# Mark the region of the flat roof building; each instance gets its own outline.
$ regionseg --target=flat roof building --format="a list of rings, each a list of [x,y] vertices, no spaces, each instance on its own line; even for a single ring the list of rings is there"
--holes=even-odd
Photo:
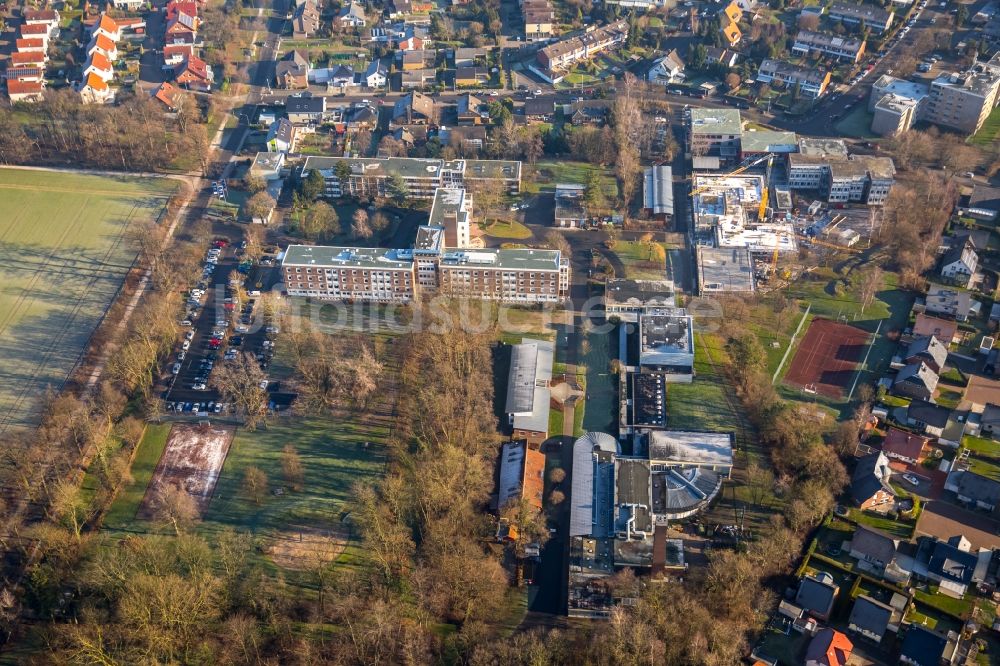
[[[796,54],[807,55],[811,53],[819,53],[831,56],[841,60],[852,62],[858,62],[864,53],[866,44],[865,40],[806,30],[799,30],[796,36],[791,51]]]
[[[694,371],[694,354],[693,319],[684,309],[663,309],[644,312],[639,317],[640,365],[658,370],[664,373],[666,381],[690,383],[693,379]]]
[[[588,217],[583,204],[584,186],[576,184],[556,184],[554,196],[555,205],[554,212],[554,226],[569,228],[579,228],[585,225]]]
[[[513,345],[512,350],[505,409],[513,429],[513,438],[526,440],[530,448],[536,448],[547,438],[550,407],[550,396],[549,385],[551,381],[554,352],[554,343],[541,340],[532,340]]]
[[[623,321],[636,322],[641,314],[655,310],[676,307],[676,301],[674,283],[669,280],[636,280],[619,278],[608,280],[604,294],[605,317],[616,316]]]
[[[726,477],[730,475],[733,463],[733,434],[725,432],[704,432],[650,429],[640,436],[644,443],[650,461],[654,464],[697,467],[716,471]]]
[[[697,249],[698,291],[700,295],[715,293],[752,293],[756,289],[753,262],[749,248],[716,248],[700,246]]]
[[[797,87],[800,93],[807,98],[816,99],[825,93],[831,79],[830,72],[807,67],[803,67],[783,61],[772,59],[766,59],[761,62],[756,78],[759,83],[780,83],[790,90]]]
[[[734,158],[738,155],[740,139],[742,135],[742,119],[739,111],[735,109],[690,108],[690,112],[688,132],[689,148],[692,156],[717,156],[725,160]]]

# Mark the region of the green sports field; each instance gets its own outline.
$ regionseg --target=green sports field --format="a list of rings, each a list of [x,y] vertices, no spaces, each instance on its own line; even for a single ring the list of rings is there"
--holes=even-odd
[[[169,195],[177,188],[172,180],[93,176],[0,168],[0,365],[0,433],[36,422],[38,402],[48,385],[58,390],[74,367],[88,339],[120,287],[136,255],[136,248],[126,240],[128,227],[159,218]]]

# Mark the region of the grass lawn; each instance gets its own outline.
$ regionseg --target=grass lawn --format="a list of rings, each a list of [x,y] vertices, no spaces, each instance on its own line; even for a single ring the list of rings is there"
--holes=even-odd
[[[338,521],[348,499],[353,484],[372,480],[381,475],[386,458],[382,445],[388,433],[387,428],[360,422],[298,417],[286,417],[262,430],[237,432],[216,487],[214,498],[204,517],[203,528],[209,531],[226,526],[257,533],[275,532],[316,523]],[[302,460],[306,478],[303,491],[297,493],[289,491],[280,496],[269,495],[260,505],[254,504],[241,490],[244,471],[252,465],[266,472],[271,490],[282,485],[281,456],[285,444],[294,445]]]
[[[929,591],[917,590],[915,593],[915,599],[921,603],[958,618],[965,619],[969,617],[975,602],[968,598],[956,599],[943,594],[937,593],[936,586],[930,586]]]
[[[38,418],[38,402],[47,387],[59,389],[76,364],[90,336],[116,294],[135,257],[137,248],[126,239],[130,229],[160,217],[167,199],[177,188],[173,180],[152,178],[106,177],[0,169],[0,191],[4,206],[0,219],[0,260],[3,288],[0,292],[0,374],[7,379],[0,386],[0,433],[10,427],[31,426]]]
[[[970,143],[977,145],[987,146],[1000,139],[1000,107],[993,110],[978,132],[969,139]]]
[[[133,483],[127,487],[118,495],[104,519],[103,526],[108,529],[121,529],[132,523],[157,465],[165,447],[171,424],[148,424],[139,445],[131,469]]]
[[[852,508],[850,511],[850,519],[860,524],[880,530],[889,534],[903,538],[908,539],[912,536],[915,523],[892,520],[884,516],[868,512],[862,511]]]
[[[978,456],[992,458],[1000,458],[1000,443],[988,438],[976,437],[971,435],[967,435],[962,438],[962,446],[968,449],[974,454]]]
[[[615,200],[618,195],[617,182],[611,170],[607,168],[584,162],[542,160],[535,165],[535,177],[522,179],[522,190],[529,194],[543,190],[554,191],[556,183],[580,184],[585,186],[591,172],[597,171],[601,178],[602,188],[608,200]]]
[[[1000,461],[994,460],[989,460],[976,456],[970,456],[968,460],[969,464],[969,470],[976,474],[1000,481]]]
[[[866,104],[859,104],[842,119],[836,123],[835,128],[839,133],[847,136],[861,138],[877,138],[871,131],[872,114],[868,112]]]
[[[510,239],[525,239],[532,237],[532,232],[524,225],[518,221],[510,220],[497,220],[481,225],[486,234],[492,237]]]
[[[708,345],[712,345],[721,353],[718,341],[712,336],[695,334],[695,378],[691,384],[672,383],[667,386],[667,419],[669,428],[682,430],[735,431],[739,429],[739,416],[730,409],[726,396],[726,379],[710,364]]]
[[[666,266],[665,257],[667,248],[661,243],[643,243],[636,241],[616,241],[613,252],[623,264],[624,270],[624,276],[618,276],[633,279],[661,280],[666,279]],[[652,257],[656,244],[664,248],[664,260],[659,260]]]

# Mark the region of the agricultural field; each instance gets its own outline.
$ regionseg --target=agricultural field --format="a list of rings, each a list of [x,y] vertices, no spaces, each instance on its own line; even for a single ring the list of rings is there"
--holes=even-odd
[[[129,229],[160,218],[167,199],[176,188],[173,180],[111,177],[0,169],[0,190],[4,203],[0,218],[0,356],[0,431],[33,425],[38,417],[39,400],[47,387],[60,388],[85,349],[87,341],[118,292],[138,250],[128,239]]]

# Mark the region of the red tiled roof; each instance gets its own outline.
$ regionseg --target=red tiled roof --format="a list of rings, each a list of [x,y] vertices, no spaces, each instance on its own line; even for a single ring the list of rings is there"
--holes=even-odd
[[[48,26],[40,24],[28,25],[30,24],[22,24],[20,27],[20,35],[48,35],[49,30]]]
[[[94,45],[98,48],[107,52],[117,51],[115,42],[103,34],[98,34],[94,41]]]
[[[194,46],[190,44],[174,44],[170,45],[165,45],[163,49],[164,56],[167,57],[179,54],[189,56],[189,57],[193,56],[194,50]]]
[[[175,109],[175,97],[180,91],[174,86],[168,82],[163,82],[157,89],[154,94],[153,97],[164,104],[171,109]]]
[[[118,24],[110,17],[107,14],[103,14],[95,29],[99,28],[107,32],[112,33],[117,32],[119,28]]]
[[[958,324],[953,321],[938,318],[927,315],[923,313],[918,313],[913,329],[913,336],[920,336],[933,335],[940,341],[946,345],[950,344],[958,330]]]
[[[536,508],[541,510],[543,505],[545,461],[545,455],[539,451],[527,448],[525,452],[524,475],[522,482],[522,495]]]
[[[40,38],[20,38],[16,40],[16,51],[45,50],[45,41]]]
[[[180,12],[193,16],[198,16],[198,7],[197,3],[191,0],[170,0],[166,7],[166,17],[168,21],[173,19]]]
[[[93,73],[88,74],[85,85],[95,90],[106,91],[108,88],[108,84],[101,79],[97,74],[92,72]]]
[[[925,446],[929,441],[928,439],[918,435],[894,428],[890,428],[885,438],[883,445],[883,451],[887,454],[893,454],[918,461]]]
[[[56,20],[56,13],[54,9],[49,8],[40,10],[32,9],[28,9],[23,12],[23,18],[27,21],[42,21],[51,22]]]
[[[95,52],[90,59],[90,63],[93,67],[102,71],[108,72],[112,71],[112,65],[108,58],[99,52]]]
[[[38,94],[42,92],[43,88],[42,82],[25,81],[15,80],[7,80],[7,87],[8,95],[13,95],[20,94],[24,95],[29,94]]]
[[[45,55],[44,52],[16,52],[11,54],[10,58],[10,62],[15,65],[43,64]]]
[[[207,64],[202,60],[196,56],[190,56],[185,62],[178,66],[177,72],[179,77],[183,72],[199,79],[207,81],[209,77]]]

